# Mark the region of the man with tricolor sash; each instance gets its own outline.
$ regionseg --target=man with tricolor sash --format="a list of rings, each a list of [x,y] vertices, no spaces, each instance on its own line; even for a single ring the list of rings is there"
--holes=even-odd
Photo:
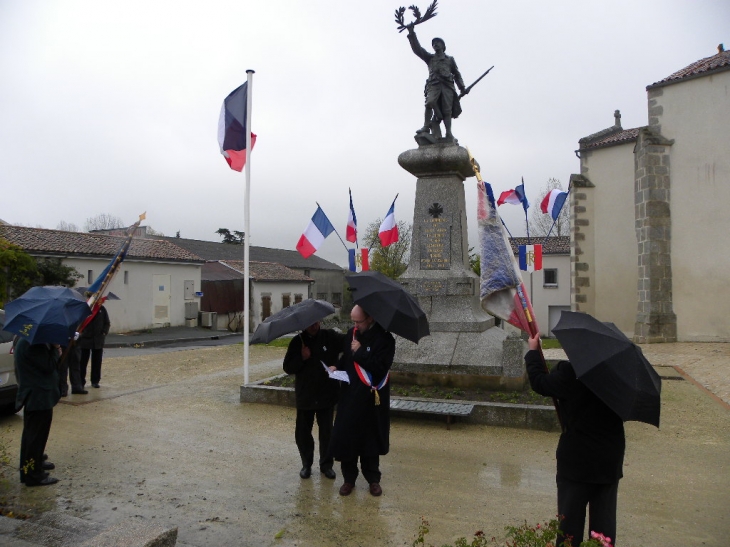
[[[395,351],[395,341],[392,335],[386,331],[359,305],[354,305],[350,316],[355,326],[348,331],[343,355],[336,368],[346,371],[350,380],[341,390],[330,448],[335,460],[340,461],[344,482],[338,493],[343,496],[349,495],[354,488],[358,474],[358,458],[363,476],[369,484],[369,491],[374,497],[382,494],[380,483],[379,456],[389,452],[390,406],[390,395],[389,372],[392,365]]]

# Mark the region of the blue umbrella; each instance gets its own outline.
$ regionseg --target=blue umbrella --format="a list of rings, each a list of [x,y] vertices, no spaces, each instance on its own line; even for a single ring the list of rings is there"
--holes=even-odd
[[[32,288],[18,298],[7,304],[5,308],[5,324],[3,329],[23,337],[31,344],[48,343],[66,345],[79,325],[91,312],[85,300],[75,291],[65,287],[45,286]]]

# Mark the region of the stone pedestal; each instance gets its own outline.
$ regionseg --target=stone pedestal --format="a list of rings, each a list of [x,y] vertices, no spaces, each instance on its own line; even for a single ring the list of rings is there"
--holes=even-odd
[[[479,298],[479,279],[469,266],[468,241],[464,181],[474,175],[466,149],[452,143],[428,145],[404,152],[398,158],[399,164],[417,178],[410,260],[407,270],[398,280],[415,297],[428,316],[431,335],[416,344],[398,337],[393,372],[394,378],[421,385],[479,386],[488,389],[522,390],[525,384],[524,366],[522,362],[524,342],[518,337],[509,337],[506,331],[495,326],[495,319],[482,310]]]

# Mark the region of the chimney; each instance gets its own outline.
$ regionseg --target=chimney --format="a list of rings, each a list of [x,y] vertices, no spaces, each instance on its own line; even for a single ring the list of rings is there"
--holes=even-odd
[[[723,43],[721,43],[717,46],[718,54],[725,52]]]

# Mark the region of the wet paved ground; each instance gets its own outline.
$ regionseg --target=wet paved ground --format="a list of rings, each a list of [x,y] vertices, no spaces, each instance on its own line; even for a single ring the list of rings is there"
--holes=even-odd
[[[56,408],[48,451],[58,467],[59,485],[29,490],[12,481],[0,495],[14,497],[18,505],[35,511],[54,508],[109,526],[127,517],[179,527],[179,546],[237,545],[326,546],[345,545],[411,545],[422,516],[431,522],[428,542],[439,545],[482,528],[489,535],[501,535],[505,525],[548,520],[555,513],[554,454],[558,434],[458,424],[449,431],[440,423],[398,419],[392,425],[390,454],[382,458],[384,496],[373,499],[362,481],[347,499],[338,495],[341,478],[331,482],[316,472],[310,480],[298,479],[299,460],[293,440],[294,412],[289,408],[239,403],[238,394],[243,375],[241,346],[225,346],[168,353],[155,353],[105,358],[101,389],[67,398]],[[665,377],[681,377],[671,367],[679,367],[692,381],[664,380],[661,429],[628,422],[626,463],[619,493],[619,544],[623,546],[727,546],[730,535],[730,344],[668,344],[643,347],[647,356]],[[253,346],[251,360],[251,381],[279,373],[284,350]],[[0,420],[2,438],[11,439],[10,456],[16,462],[22,419],[15,417]]]

